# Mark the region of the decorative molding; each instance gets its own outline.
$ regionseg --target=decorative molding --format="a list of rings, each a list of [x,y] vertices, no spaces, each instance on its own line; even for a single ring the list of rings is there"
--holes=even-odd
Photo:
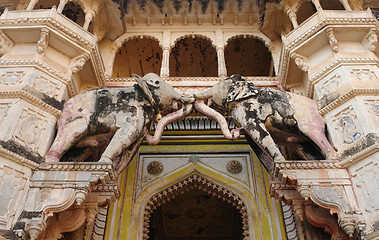
[[[147,169],[148,173],[152,174],[153,175],[158,175],[163,172],[163,168],[164,168],[162,163],[158,161],[153,161],[148,164]]]
[[[367,49],[372,52],[375,52],[375,50],[377,46],[378,41],[377,30],[376,28],[371,28],[367,36]]]
[[[228,162],[227,163],[226,169],[231,173],[236,174],[237,174],[241,172],[243,167],[242,168],[242,164],[238,161],[236,160],[232,160]]]
[[[19,98],[20,98],[41,109],[55,116],[55,117],[59,117],[61,113],[61,110],[57,109],[49,104],[34,96],[28,92],[21,89],[17,90],[3,91],[0,91],[0,99]]]
[[[313,169],[343,169],[343,168],[340,163],[340,161],[322,160],[318,161],[294,161],[276,162],[275,165],[276,171],[285,170],[294,170]]]
[[[21,156],[0,146],[0,156],[4,157],[5,158],[10,159],[15,162],[23,165],[34,170],[38,168],[39,164],[35,162]]]
[[[22,82],[25,75],[25,72],[21,70],[17,71],[7,71],[0,75],[0,85],[4,85],[6,86],[13,85],[17,85],[21,83]]]
[[[344,94],[332,102],[321,109],[320,108],[319,113],[323,116],[327,113],[331,111],[341,105],[345,103],[354,97],[363,95],[367,96],[370,95],[377,96],[379,93],[379,89],[374,88],[370,89],[372,88],[368,89],[354,89]]]
[[[308,72],[309,68],[309,64],[307,58],[299,54],[293,52],[290,56],[291,59],[294,59],[295,64],[299,67],[300,70],[304,72]]]
[[[80,71],[84,66],[88,60],[89,59],[89,55],[85,53],[83,54],[78,56],[72,59],[70,66],[70,69],[73,74],[74,74]]]
[[[6,54],[14,45],[13,41],[9,39],[9,38],[4,32],[0,30],[0,56],[2,56]]]

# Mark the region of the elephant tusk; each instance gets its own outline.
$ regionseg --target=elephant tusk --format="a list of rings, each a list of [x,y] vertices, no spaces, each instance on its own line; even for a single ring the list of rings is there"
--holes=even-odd
[[[163,133],[165,127],[169,124],[179,119],[188,115],[192,112],[193,108],[193,104],[189,104],[185,105],[180,109],[163,117],[158,123],[155,131],[154,136],[153,136],[149,134],[146,135],[146,140],[149,145],[156,145],[159,143]]]
[[[233,131],[233,133],[229,130],[227,121],[226,121],[225,117],[220,114],[220,113],[206,105],[203,100],[196,100],[194,104],[195,105],[195,109],[199,111],[201,113],[211,118],[217,122],[220,126],[222,132],[225,137],[226,138],[230,140],[234,140],[238,138],[239,136],[239,131]]]

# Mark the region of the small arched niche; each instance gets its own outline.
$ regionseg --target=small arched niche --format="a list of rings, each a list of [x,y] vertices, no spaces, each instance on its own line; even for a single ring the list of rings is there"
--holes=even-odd
[[[195,37],[186,37],[177,41],[175,45],[171,50],[169,63],[170,67],[170,77],[214,77],[218,76],[217,61],[217,57],[216,50],[212,44],[210,40],[197,36]]]
[[[345,10],[345,9],[342,3],[338,0],[320,0],[320,4],[323,10]]]
[[[302,23],[310,17],[315,13],[318,11],[316,9],[312,2],[307,1],[307,2],[302,3],[300,7],[299,8],[296,13],[297,19],[299,25]]]
[[[240,198],[233,193],[197,175],[194,175],[186,179],[153,196],[146,207],[144,219],[149,219],[149,223],[145,224],[144,235],[144,239],[154,240],[169,239],[185,240],[188,239],[194,240],[207,239],[220,239],[235,240],[250,239],[248,233],[249,226],[247,216],[247,210],[245,205]]]
[[[114,59],[113,72],[112,77],[132,77],[132,74],[137,74],[141,76],[145,75],[146,73],[153,72],[159,75],[161,66],[162,58],[162,50],[157,40],[150,38],[141,38],[137,37],[126,41],[118,50]]]
[[[85,19],[85,14],[82,8],[79,4],[72,2],[68,2],[65,6],[62,12],[62,14],[74,22],[81,26],[83,26]]]
[[[251,36],[239,36],[229,40],[225,48],[225,59],[227,71],[227,75],[240,74],[246,76],[269,76],[272,65],[272,59],[271,54],[268,49],[262,41]]]
[[[43,9],[50,9],[54,6],[58,7],[60,2],[58,1],[60,0],[39,0],[36,4],[35,3],[34,10]]]

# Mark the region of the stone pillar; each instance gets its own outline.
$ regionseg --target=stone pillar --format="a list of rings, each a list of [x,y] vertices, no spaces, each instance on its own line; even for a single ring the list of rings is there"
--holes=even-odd
[[[317,11],[318,12],[322,12],[323,10],[320,4],[319,0],[312,0],[312,2],[314,5]]]
[[[170,48],[168,47],[164,47],[163,49],[161,71],[160,75],[162,76],[160,77],[169,77],[169,64]]]
[[[57,12],[62,13],[63,10],[65,6],[68,2],[68,0],[60,0],[59,7],[58,5]]]
[[[95,15],[95,13],[92,9],[92,11],[90,11],[87,13],[86,13],[85,17],[85,21],[83,25],[83,29],[86,30],[88,30],[88,28],[92,20]]]
[[[218,76],[223,78],[227,76],[227,71],[225,62],[224,53],[224,47],[217,47],[217,51],[218,65]]]
[[[35,6],[38,1],[39,0],[30,0],[30,1],[26,9],[28,11],[29,11],[33,10]]]
[[[161,67],[161,71],[160,73],[161,77],[169,77],[169,64],[170,50],[170,46],[171,32],[169,31],[164,31],[163,34],[163,41],[162,39],[163,45],[162,62]]]
[[[286,13],[290,20],[293,26],[293,28],[297,28],[298,26],[298,24],[296,14],[292,9],[288,8],[286,9]]]
[[[345,10],[350,11],[352,10],[348,2],[348,0],[340,0],[340,1],[343,5],[345,9]]]

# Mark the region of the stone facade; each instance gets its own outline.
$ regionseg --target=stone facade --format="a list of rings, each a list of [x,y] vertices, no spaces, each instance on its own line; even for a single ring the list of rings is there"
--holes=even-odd
[[[379,152],[379,70],[378,23],[379,3],[367,0],[286,0],[276,1],[230,0],[212,1],[64,0],[4,0],[0,4],[0,239],[182,239],[186,238],[271,239],[375,239],[379,237],[378,166]],[[240,73],[250,83],[263,88],[269,87],[302,95],[316,101],[319,113],[326,122],[328,140],[337,152],[337,159],[299,160],[295,150],[287,146],[277,147],[285,159],[276,159],[268,173],[264,166],[265,159],[258,159],[258,148],[251,148],[243,136],[237,140],[225,140],[217,122],[196,112],[174,122],[157,123],[149,134],[165,130],[159,146],[148,146],[160,141],[149,135],[123,171],[115,172],[112,163],[98,161],[103,149],[92,147],[85,149],[75,146],[57,162],[46,162],[46,155],[56,136],[56,124],[63,111],[63,105],[69,99],[88,90],[105,87],[114,88],[131,87],[136,83],[131,74],[144,75],[151,72],[158,74],[180,94],[194,96],[211,88],[227,76]],[[239,123],[226,116],[224,128],[235,129]],[[159,111],[154,118],[159,120],[162,115]],[[170,115],[164,108],[163,115]]]

